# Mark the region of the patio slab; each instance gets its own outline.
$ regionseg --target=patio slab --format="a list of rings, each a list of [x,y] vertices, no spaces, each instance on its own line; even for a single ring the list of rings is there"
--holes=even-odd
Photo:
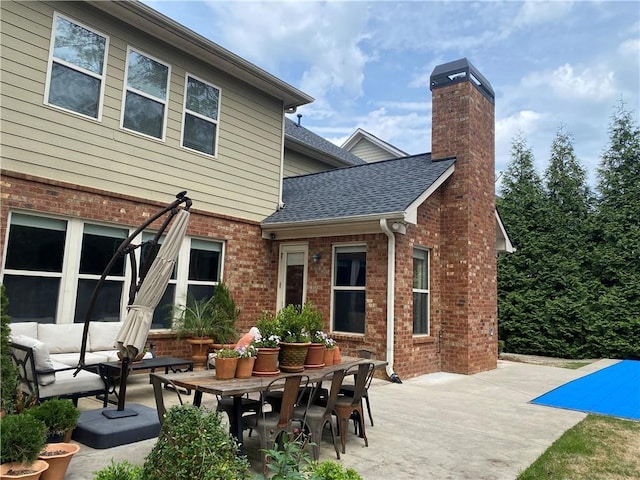
[[[375,426],[366,425],[369,447],[350,430],[346,451],[340,461],[344,466],[353,467],[366,479],[460,479],[513,480],[564,432],[585,417],[584,413],[530,404],[531,400],[553,388],[609,365],[616,361],[602,360],[576,370],[508,361],[498,361],[498,369],[469,376],[446,373],[436,373],[405,380],[401,385],[375,379],[370,394]],[[65,480],[92,480],[94,472],[114,461],[126,460],[141,465],[155,443],[155,438],[99,451],[81,444],[81,449],[71,463]],[[127,401],[154,407],[153,393],[146,376],[133,375],[127,390]],[[260,470],[257,435],[246,439],[245,446],[256,475]],[[321,447],[321,460],[335,457],[332,446],[324,440]],[[91,399],[82,399],[79,407],[84,409],[99,408],[100,403]],[[215,407],[215,400],[205,397],[205,405]],[[167,391],[166,399],[172,399],[176,396]],[[191,402],[192,397],[182,397]]]

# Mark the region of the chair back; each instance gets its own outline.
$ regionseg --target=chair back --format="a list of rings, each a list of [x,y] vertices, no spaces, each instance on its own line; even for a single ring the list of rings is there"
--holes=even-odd
[[[355,381],[352,405],[358,405],[361,401],[362,398],[372,379],[374,371],[374,362],[365,362],[350,368],[348,373],[355,372]]]
[[[330,386],[329,394],[327,400],[326,411],[331,413],[334,409],[335,403],[339,393],[343,380],[345,376],[345,369],[340,369],[326,375],[327,376],[332,375],[331,388]]]
[[[285,429],[292,419],[294,408],[299,400],[301,386],[306,387],[309,381],[309,377],[305,375],[289,375],[289,376],[278,378],[271,381],[265,389],[263,399],[268,392],[276,390],[283,390],[282,399],[277,426]],[[265,413],[263,408],[261,413]]]

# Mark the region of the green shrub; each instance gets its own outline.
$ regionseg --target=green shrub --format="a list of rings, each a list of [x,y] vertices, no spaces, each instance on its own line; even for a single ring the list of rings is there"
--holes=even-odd
[[[9,345],[10,325],[11,319],[7,312],[8,302],[4,285],[0,285],[1,310],[0,311],[0,394],[0,408],[8,413],[13,413],[15,406],[14,402],[17,394],[17,382],[18,372],[9,355],[10,349]]]
[[[0,422],[0,442],[1,448],[0,459],[0,463],[18,462],[28,464],[33,463],[38,457],[46,442],[46,427],[44,423],[30,415],[20,414],[5,415]]]
[[[320,463],[316,463],[309,469],[310,475],[309,480],[364,480],[353,468],[348,468],[345,470],[343,466],[331,460],[326,460]]]
[[[92,473],[96,474],[93,480],[140,480],[142,477],[142,466],[134,465],[125,460],[116,464],[112,459],[111,465]]]
[[[222,424],[220,414],[190,405],[174,406],[168,410],[157,442],[145,460],[142,479],[147,480],[172,479],[225,480],[250,479],[249,464],[246,457],[237,456],[238,444],[229,434],[226,427]]]
[[[45,424],[47,428],[47,435],[63,435],[74,428],[80,415],[80,410],[74,406],[72,401],[67,399],[50,399],[44,401],[40,404],[26,410],[25,413],[31,415]]]

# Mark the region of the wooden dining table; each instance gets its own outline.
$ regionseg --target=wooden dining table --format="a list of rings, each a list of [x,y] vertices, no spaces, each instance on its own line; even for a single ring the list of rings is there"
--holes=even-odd
[[[318,368],[306,369],[300,373],[282,373],[272,376],[254,376],[247,378],[222,380],[216,379],[215,370],[204,370],[180,373],[150,373],[150,378],[153,385],[157,411],[161,418],[165,411],[163,392],[163,386],[171,385],[194,391],[194,405],[200,406],[203,394],[209,394],[233,397],[233,414],[230,420],[230,431],[242,446],[244,425],[242,402],[243,396],[250,393],[263,392],[274,379],[301,374],[309,377],[309,383],[316,383],[332,372],[342,369],[346,370],[355,365],[373,361],[375,368],[383,368],[388,362],[381,360],[366,359],[355,357],[343,356],[341,363],[334,365]]]

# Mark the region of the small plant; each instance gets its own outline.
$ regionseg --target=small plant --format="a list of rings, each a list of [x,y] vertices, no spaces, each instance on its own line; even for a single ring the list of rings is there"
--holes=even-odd
[[[186,305],[176,305],[173,309],[174,318],[173,323],[173,327],[177,332],[179,338],[186,337],[194,337],[201,338],[210,336],[213,329],[215,314],[212,298],[208,298],[196,299],[190,292],[187,297]]]
[[[324,323],[322,315],[317,309],[317,307],[311,302],[306,302],[303,306],[299,313],[301,320],[305,326],[305,330],[311,338],[311,343],[324,343],[324,339],[321,334],[324,327]]]
[[[305,319],[301,314],[300,308],[290,304],[279,311],[276,317],[281,329],[281,337],[283,342],[292,343],[305,343],[310,341]]]
[[[141,466],[131,464],[127,460],[117,463],[112,460],[110,465],[98,471],[92,473],[96,475],[93,480],[141,480],[143,470]]]
[[[220,414],[190,405],[179,405],[168,409],[158,440],[144,463],[142,480],[172,479],[231,480],[250,479],[249,464],[246,457],[237,456],[238,444],[229,434],[227,428],[222,422]]]
[[[324,342],[326,349],[334,349],[337,345],[335,340],[331,338],[325,333],[323,333],[324,337]]]
[[[38,457],[46,442],[46,427],[43,422],[25,413],[20,414],[6,415],[0,421],[0,443],[2,447],[0,454],[0,463],[6,463],[15,462],[27,464],[32,464]]]
[[[296,428],[292,434],[283,433],[281,441],[272,448],[264,451],[268,460],[267,468],[272,475],[271,480],[295,480],[308,478],[303,473],[312,463],[310,455],[304,451],[308,438],[303,432]]]
[[[353,468],[348,468],[345,470],[343,466],[331,460],[326,460],[320,463],[313,463],[307,471],[311,475],[308,476],[309,480],[364,480]]]
[[[281,340],[280,334],[281,330],[278,322],[271,312],[263,311],[259,320],[257,321],[256,326],[260,332],[255,338],[253,344],[258,348],[273,348],[278,347]]]
[[[240,352],[234,348],[223,348],[219,350],[217,350],[214,354],[216,359],[217,358],[239,358],[240,356]]]
[[[80,415],[80,410],[74,406],[72,400],[62,399],[50,399],[44,401],[40,404],[26,410],[25,413],[43,422],[47,426],[47,436],[63,436],[74,428]]]
[[[239,358],[247,358],[256,357],[258,352],[257,353],[257,348],[251,342],[251,344],[245,347],[242,346],[235,349],[238,353]]]

